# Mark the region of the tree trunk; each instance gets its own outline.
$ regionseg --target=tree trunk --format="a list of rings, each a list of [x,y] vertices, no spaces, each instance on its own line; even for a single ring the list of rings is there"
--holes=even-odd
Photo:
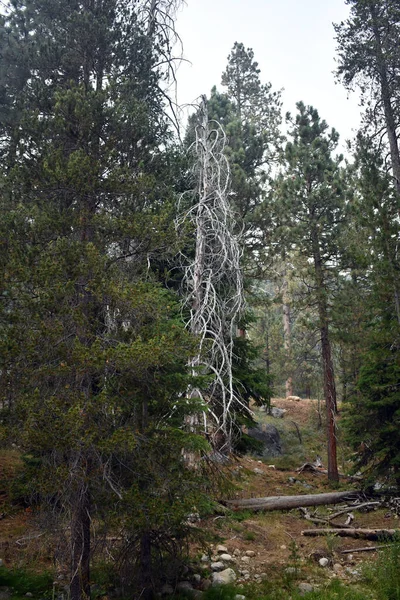
[[[91,546],[90,494],[86,482],[82,481],[76,493],[74,510],[72,518],[71,531],[71,571],[72,575],[70,583],[70,596],[71,600],[87,600],[90,596],[90,568]]]
[[[143,600],[151,600],[153,597],[152,570],[151,549],[151,540],[149,532],[143,532],[140,541],[140,578],[142,590],[140,596]]]
[[[287,362],[289,366],[289,374],[285,382],[286,398],[293,396],[293,380],[291,374],[291,336],[290,307],[288,293],[288,282],[286,278],[286,272],[284,272],[283,277],[282,310],[284,341],[284,346]]]
[[[321,339],[322,358],[324,393],[326,409],[327,425],[328,467],[328,477],[330,481],[339,482],[339,477],[337,463],[337,451],[336,428],[335,415],[337,411],[336,391],[329,333],[328,309],[327,304],[326,290],[319,244],[318,233],[314,227],[312,234],[315,278],[316,284],[318,309],[319,317],[319,324]]]
[[[359,495],[358,492],[350,491],[333,492],[318,494],[291,496],[265,497],[261,498],[226,500],[224,503],[235,509],[254,510],[254,511],[263,510],[282,510],[296,508],[306,506],[313,506],[340,503],[345,500],[353,499]]]
[[[381,92],[381,99],[383,104],[386,128],[389,143],[392,171],[395,182],[395,186],[398,193],[400,193],[400,157],[399,148],[396,130],[396,122],[392,105],[390,91],[386,61],[383,53],[381,35],[379,31],[378,20],[378,15],[375,6],[371,2],[370,10],[372,21],[372,28],[375,42],[377,67]]]

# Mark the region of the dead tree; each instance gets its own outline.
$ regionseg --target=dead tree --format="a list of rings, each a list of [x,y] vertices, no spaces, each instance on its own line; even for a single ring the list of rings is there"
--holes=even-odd
[[[194,141],[192,148],[196,158],[195,172],[197,183],[196,202],[178,221],[178,228],[189,221],[194,227],[196,239],[195,254],[193,261],[186,265],[184,271],[184,306],[190,308],[188,327],[198,339],[198,350],[191,363],[193,372],[206,374],[211,377],[211,383],[206,390],[191,389],[191,396],[201,398],[206,408],[202,415],[202,427],[210,437],[216,450],[225,454],[231,451],[233,414],[241,402],[235,393],[232,372],[232,361],[233,341],[236,334],[238,318],[243,308],[243,286],[240,265],[241,252],[237,237],[233,233],[235,224],[229,200],[229,165],[224,152],[226,136],[220,124],[208,120],[207,100],[203,97],[199,111]],[[194,415],[190,424],[199,426],[199,417]]]

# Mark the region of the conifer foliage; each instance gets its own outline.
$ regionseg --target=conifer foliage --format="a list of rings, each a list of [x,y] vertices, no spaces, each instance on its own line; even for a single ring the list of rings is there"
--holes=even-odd
[[[9,435],[35,463],[34,496],[44,499],[57,515],[57,529],[66,524],[71,600],[89,598],[93,524],[125,514],[130,517],[119,521],[134,557],[131,575],[143,597],[150,597],[155,579],[153,546],[179,526],[193,505],[191,484],[200,489],[196,474],[184,471],[181,454],[190,441],[180,430],[184,412],[182,399],[188,384],[186,364],[193,351],[191,338],[182,328],[174,299],[154,279],[151,260],[176,252],[176,239],[168,207],[175,194],[171,182],[169,138],[160,83],[165,74],[155,65],[164,63],[170,47],[168,18],[174,3],[100,1],[14,0],[1,22],[0,103],[1,232],[0,387]]]

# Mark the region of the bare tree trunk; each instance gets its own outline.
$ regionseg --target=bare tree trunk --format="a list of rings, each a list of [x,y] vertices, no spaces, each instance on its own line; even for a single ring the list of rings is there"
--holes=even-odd
[[[71,600],[86,600],[90,598],[90,569],[91,547],[91,533],[90,529],[91,525],[90,512],[90,494],[86,481],[81,481],[76,493],[71,526],[71,571],[72,575],[70,583],[70,596]]]

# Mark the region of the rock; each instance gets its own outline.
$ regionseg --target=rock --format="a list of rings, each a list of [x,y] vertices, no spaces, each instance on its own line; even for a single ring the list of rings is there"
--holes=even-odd
[[[299,583],[298,587],[299,593],[299,595],[304,596],[305,594],[313,592],[314,590],[313,586],[310,584],[305,582],[303,583]]]
[[[321,567],[327,567],[329,564],[329,559],[325,557],[321,558],[320,558],[318,562]]]
[[[201,580],[201,575],[197,573],[196,573],[194,574],[193,574],[192,578],[195,583],[196,584],[200,584]]]
[[[255,468],[254,471],[254,473],[262,475],[263,474],[264,474],[263,470],[258,468]]]
[[[250,557],[248,556],[242,556],[241,559],[241,561],[246,563],[250,563]]]
[[[171,585],[167,584],[164,584],[160,591],[162,597],[163,596],[167,596],[172,595],[174,594],[174,590]]]
[[[285,573],[289,575],[296,575],[297,571],[298,570],[294,567],[289,567],[285,568]]]
[[[212,584],[210,580],[208,579],[204,579],[206,580],[202,580],[201,585],[201,589],[205,591],[209,589]]]
[[[272,407],[270,413],[272,417],[277,418],[283,418],[286,411],[285,409],[281,409],[276,407]]]
[[[233,553],[233,555],[237,557],[238,555],[239,557],[241,553],[239,549],[237,548],[236,548]]]
[[[219,561],[217,562],[215,562],[211,563],[211,570],[214,571],[222,571],[225,567],[224,563]]]
[[[209,557],[207,555],[203,554],[200,560],[201,560],[201,562],[205,563],[209,562]]]
[[[246,597],[245,596],[240,594],[236,594],[234,598],[234,600],[246,600]]]
[[[333,566],[333,571],[336,573],[338,573],[342,571],[343,569],[342,565],[339,563],[335,563]]]
[[[249,572],[248,570],[241,570],[240,573],[243,577],[244,576],[250,573]]]
[[[348,554],[346,557],[347,562],[351,562],[350,563],[352,562],[354,557],[353,558],[353,554]]]
[[[220,572],[216,572],[212,574],[212,581],[213,585],[224,585],[232,583],[236,580],[236,574],[232,568],[228,568]]]
[[[176,590],[179,591],[192,591],[193,589],[193,588],[192,584],[188,581],[182,581],[177,583]]]
[[[232,562],[234,560],[232,556],[229,554],[228,554],[225,553],[220,555],[220,560],[227,562]]]
[[[287,546],[286,545],[282,545],[281,544],[280,549],[285,550],[287,549]]]
[[[274,457],[278,456],[282,454],[281,445],[280,435],[276,427],[270,424],[265,425],[265,430],[259,427],[249,428],[248,431],[248,435],[253,438],[263,443],[263,448],[261,452],[261,456],[265,458]]]
[[[12,589],[5,586],[0,586],[0,600],[9,600],[13,594],[13,590]]]
[[[218,545],[216,549],[216,552],[219,554],[227,553],[229,552],[227,547],[223,545]]]
[[[289,396],[285,399],[289,401],[293,401],[297,402],[301,401],[301,398],[297,396]]]
[[[256,552],[251,550],[247,550],[245,553],[246,556],[250,557],[254,557],[256,554]]]
[[[24,595],[29,598],[33,597],[33,594],[30,592],[28,592]]]

